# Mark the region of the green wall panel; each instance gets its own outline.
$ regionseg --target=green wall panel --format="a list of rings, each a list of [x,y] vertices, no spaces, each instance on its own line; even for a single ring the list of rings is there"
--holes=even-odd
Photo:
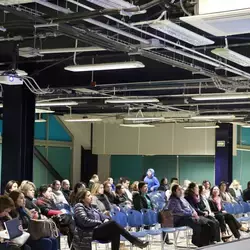
[[[111,175],[114,179],[116,182],[121,177],[128,177],[131,181],[140,180],[143,174],[142,157],[143,156],[132,155],[134,156],[126,155],[115,155],[111,156],[111,164],[110,162],[111,168]]]
[[[179,175],[180,183],[184,183],[182,182],[187,179],[191,181],[194,181],[198,183],[202,183],[203,180],[209,180],[213,185],[215,177],[214,161],[214,157],[212,156],[180,156],[179,159]]]
[[[171,156],[164,155],[160,156],[144,156],[143,159],[143,163],[144,173],[146,173],[147,169],[152,168],[155,170],[156,177],[160,180],[159,181],[164,177],[168,177],[169,182],[172,177],[176,177],[176,176],[177,156]]]

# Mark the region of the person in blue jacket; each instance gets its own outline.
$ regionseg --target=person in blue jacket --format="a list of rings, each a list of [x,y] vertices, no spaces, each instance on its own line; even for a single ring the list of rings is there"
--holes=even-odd
[[[158,180],[154,175],[155,175],[155,173],[154,169],[148,169],[146,177],[144,179],[144,183],[145,181],[148,185],[148,192],[152,192],[157,190],[159,188],[160,184]]]

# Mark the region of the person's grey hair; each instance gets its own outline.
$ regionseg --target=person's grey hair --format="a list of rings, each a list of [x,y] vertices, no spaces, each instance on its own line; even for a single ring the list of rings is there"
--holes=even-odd
[[[64,179],[66,180],[63,180],[61,184],[62,186],[66,183],[68,183],[66,182],[70,183],[68,179]]]

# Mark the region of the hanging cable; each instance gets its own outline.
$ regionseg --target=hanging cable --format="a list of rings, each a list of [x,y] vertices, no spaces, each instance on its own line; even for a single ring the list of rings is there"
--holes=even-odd
[[[76,60],[76,56],[77,52],[75,50],[73,60],[74,65],[77,65]],[[78,45],[78,41],[76,38],[75,43],[75,49],[76,49]]]

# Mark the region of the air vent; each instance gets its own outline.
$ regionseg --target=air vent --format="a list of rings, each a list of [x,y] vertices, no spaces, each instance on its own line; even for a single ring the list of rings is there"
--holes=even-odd
[[[250,8],[246,9],[232,11],[208,14],[192,16],[185,17],[181,17],[180,20],[206,32],[215,36],[229,36],[234,35],[245,34],[250,33]]]

